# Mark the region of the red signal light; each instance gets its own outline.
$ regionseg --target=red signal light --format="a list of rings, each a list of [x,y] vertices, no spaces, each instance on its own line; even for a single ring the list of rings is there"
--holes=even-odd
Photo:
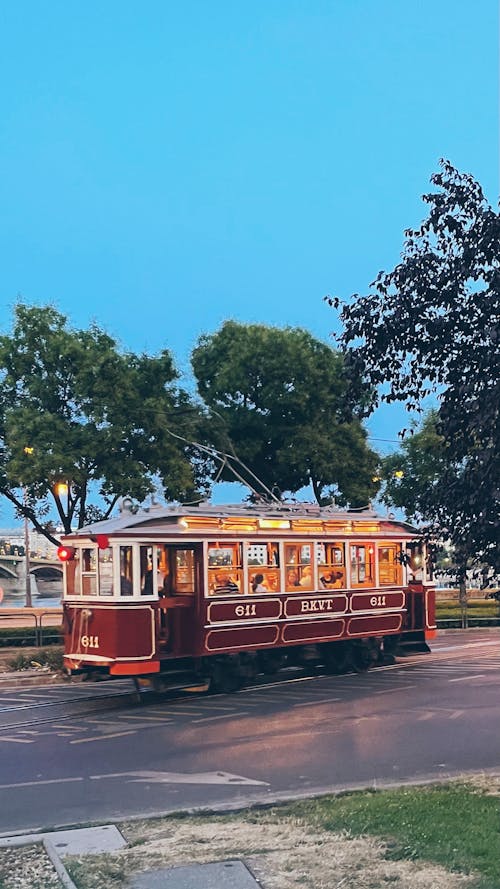
[[[73,547],[60,546],[57,550],[57,555],[60,561],[64,562],[69,561],[73,559],[75,555],[75,548]]]

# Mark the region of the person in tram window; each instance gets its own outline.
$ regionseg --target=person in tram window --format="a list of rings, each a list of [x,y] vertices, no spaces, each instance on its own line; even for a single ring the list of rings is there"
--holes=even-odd
[[[258,573],[253,576],[251,583],[251,589],[253,593],[258,592],[267,592],[267,587],[263,584],[264,578],[263,573]]]
[[[298,573],[296,569],[289,569],[287,576],[287,587],[296,587],[300,586],[299,578]]]
[[[223,572],[215,574],[216,585],[214,591],[215,594],[220,594],[239,593],[239,588],[238,586],[228,573],[222,573]]]
[[[341,588],[343,584],[343,574],[339,571],[331,570],[320,577],[320,581],[323,587],[328,588]]]
[[[303,569],[301,578],[298,584],[303,587],[308,587],[308,588],[312,587],[312,570],[310,566],[306,565]]]

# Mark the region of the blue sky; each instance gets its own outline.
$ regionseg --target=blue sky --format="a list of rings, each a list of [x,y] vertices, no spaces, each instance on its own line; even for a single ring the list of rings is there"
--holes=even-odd
[[[378,271],[397,263],[405,229],[426,216],[421,199],[442,155],[480,180],[492,204],[498,197],[498,14],[496,1],[434,0],[253,0],[252,4],[220,0],[71,2],[18,0],[4,5],[0,14],[1,119],[0,160],[0,329],[9,330],[12,307],[19,295],[29,303],[53,303],[80,328],[95,320],[119,339],[126,349],[153,353],[164,347],[171,349],[182,372],[189,369],[189,354],[201,333],[213,333],[225,319],[304,327],[325,341],[336,327],[336,314],[323,302],[323,295],[365,292]],[[393,439],[406,418],[395,408],[380,410],[369,423],[374,437]]]

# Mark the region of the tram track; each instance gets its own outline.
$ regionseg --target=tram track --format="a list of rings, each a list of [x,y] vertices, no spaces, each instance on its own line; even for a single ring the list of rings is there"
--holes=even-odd
[[[184,698],[194,699],[205,694],[207,689],[189,690],[189,686],[176,686],[161,692],[146,687],[111,690],[63,698],[59,700],[26,700],[30,690],[21,693],[25,700],[13,700],[12,705],[0,706],[0,730],[9,729],[24,729],[50,723],[55,720],[62,721],[70,720],[76,716],[84,716],[96,713],[113,711],[133,706],[149,706],[159,702],[172,702]],[[476,641],[463,645],[450,645],[426,654],[416,654],[399,657],[394,664],[373,666],[369,672],[393,671],[418,664],[422,666],[433,664],[456,658],[460,650],[479,651],[497,643],[485,641]],[[311,681],[333,677],[320,669],[314,674],[305,674],[294,670],[293,675],[278,674],[271,680],[265,676],[239,690],[235,695],[243,695],[249,690],[260,690],[274,689],[297,682]],[[335,678],[340,680],[353,675],[352,673],[340,674]],[[61,686],[50,686],[57,690]]]

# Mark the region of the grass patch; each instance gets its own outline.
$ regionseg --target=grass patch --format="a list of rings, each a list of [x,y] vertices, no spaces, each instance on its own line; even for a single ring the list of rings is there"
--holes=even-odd
[[[494,600],[480,600],[470,600],[467,604],[467,612],[470,618],[497,618],[500,614],[500,608],[499,603]],[[461,611],[460,606],[457,600],[443,600],[436,603],[436,617],[439,619],[458,619],[461,615]]]
[[[54,646],[53,648],[43,649],[37,649],[35,653],[33,651],[28,654],[20,652],[7,661],[7,664],[12,671],[19,671],[32,670],[38,667],[46,667],[53,671],[61,671],[63,668],[63,648]]]
[[[476,872],[483,877],[480,886],[491,889],[500,887],[500,797],[491,795],[470,785],[451,784],[418,788],[408,788],[386,791],[367,791],[294,804],[291,810],[298,815],[313,821],[324,829],[335,832],[346,831],[352,836],[372,835],[384,839],[389,845],[388,856],[394,859],[425,860],[440,864],[448,870],[466,873]]]

